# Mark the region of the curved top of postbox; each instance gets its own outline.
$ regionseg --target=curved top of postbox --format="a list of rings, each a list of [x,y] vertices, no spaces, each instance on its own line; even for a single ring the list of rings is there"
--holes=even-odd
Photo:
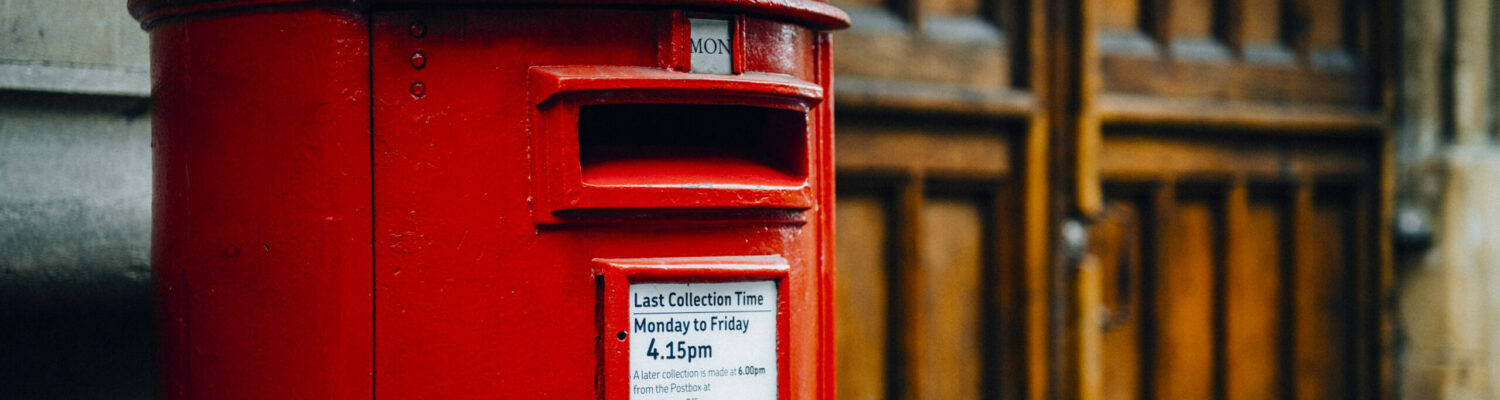
[[[362,0],[128,0],[128,8],[131,14],[145,26],[160,18],[207,12],[219,12],[246,8],[259,9],[316,5],[346,6],[352,8],[364,8],[372,5],[443,5],[460,6],[471,5],[548,6],[552,5],[583,6],[593,5],[608,6],[684,7],[735,11],[801,23],[815,29],[828,30],[848,28],[850,21],[848,15],[840,9],[820,0]]]

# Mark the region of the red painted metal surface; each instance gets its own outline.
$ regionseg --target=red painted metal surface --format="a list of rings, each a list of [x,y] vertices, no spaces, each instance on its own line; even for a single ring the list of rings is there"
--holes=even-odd
[[[371,392],[371,169],[369,149],[368,28],[362,15],[342,9],[306,8],[272,13],[246,13],[206,19],[163,21],[152,28],[154,187],[153,265],[163,334],[161,397],[172,399],[370,398]]]
[[[783,312],[778,347],[781,398],[833,398],[831,57],[827,29],[848,25],[843,13],[821,2],[750,0],[551,1],[547,2],[291,1],[130,1],[130,9],[152,31],[155,109],[156,181],[154,256],[163,323],[163,396],[172,398],[599,398],[620,380],[601,354],[601,260],[775,256],[787,265],[778,274]],[[732,20],[734,75],[689,74],[687,17]],[[676,269],[653,276],[692,281],[751,276],[743,269]],[[677,118],[713,126],[709,131],[688,130]]]

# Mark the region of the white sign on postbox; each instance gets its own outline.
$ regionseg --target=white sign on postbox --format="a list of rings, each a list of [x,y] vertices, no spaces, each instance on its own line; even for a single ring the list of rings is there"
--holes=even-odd
[[[730,34],[730,25],[729,20],[689,18],[690,32],[691,72],[707,74],[732,74],[732,42]]]
[[[777,398],[777,286],[774,280],[720,283],[643,283],[630,285],[630,326],[629,363],[631,400],[714,400],[718,399],[769,400]]]

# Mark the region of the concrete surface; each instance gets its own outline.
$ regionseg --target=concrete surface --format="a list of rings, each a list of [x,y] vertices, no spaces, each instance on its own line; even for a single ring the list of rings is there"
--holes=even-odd
[[[149,269],[150,197],[149,73],[146,34],[125,14],[124,1],[74,0],[0,0],[0,399],[151,399],[154,375]]]

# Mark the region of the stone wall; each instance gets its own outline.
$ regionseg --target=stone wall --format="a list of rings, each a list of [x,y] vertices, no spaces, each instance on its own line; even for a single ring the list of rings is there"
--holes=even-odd
[[[0,398],[55,399],[96,398],[151,398],[154,375],[148,256],[150,225],[150,134],[147,36],[126,13],[123,1],[75,0],[0,0]]]
[[[1431,229],[1431,246],[1398,242],[1398,265],[1401,294],[1399,304],[1403,340],[1398,355],[1403,399],[1500,399],[1500,147],[1497,143],[1496,112],[1497,35],[1496,6],[1492,0],[1461,0],[1433,1],[1403,0],[1397,14],[1402,26],[1398,100],[1398,204],[1404,206],[1396,224],[1426,222]]]

